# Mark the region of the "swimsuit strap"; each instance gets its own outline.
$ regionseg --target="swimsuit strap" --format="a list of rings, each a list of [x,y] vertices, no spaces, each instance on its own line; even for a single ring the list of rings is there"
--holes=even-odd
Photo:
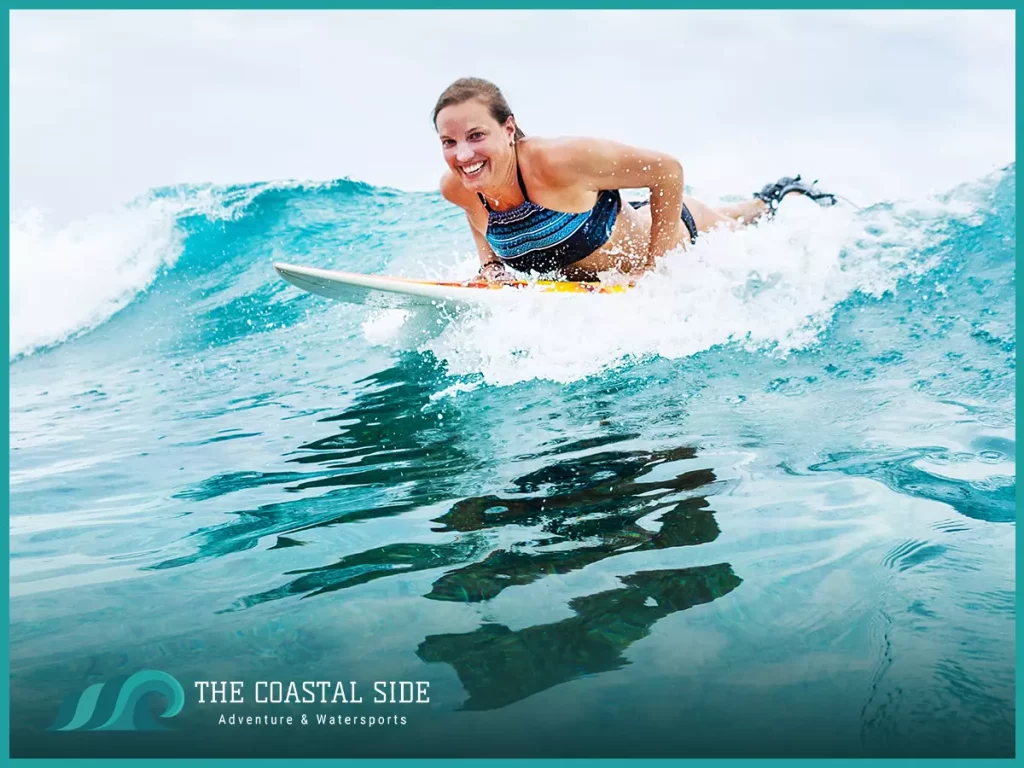
[[[522,194],[526,202],[530,201],[521,172],[520,166],[518,162],[518,155],[515,143],[513,143],[514,151],[516,158],[516,164],[517,180]],[[478,193],[479,198],[487,211],[492,211],[482,193]]]
[[[513,142],[514,153],[516,158],[516,167],[518,184],[525,200],[529,201],[530,199],[526,189],[524,181],[521,172],[520,166],[518,162],[518,154],[515,142]]]

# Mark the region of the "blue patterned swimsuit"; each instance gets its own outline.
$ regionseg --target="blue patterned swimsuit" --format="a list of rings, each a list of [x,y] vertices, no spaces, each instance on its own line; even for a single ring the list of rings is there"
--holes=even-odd
[[[550,272],[558,270],[589,256],[607,242],[611,235],[622,204],[619,190],[603,190],[599,192],[597,202],[591,210],[581,213],[567,213],[544,208],[529,199],[520,171],[517,166],[517,175],[524,202],[509,211],[495,211],[490,208],[483,195],[478,194],[488,213],[488,224],[485,236],[495,254],[508,266],[518,271]],[[682,210],[682,218],[691,236],[691,242],[696,239],[697,232],[694,220],[684,203]],[[645,201],[630,203],[635,209],[649,204]]]

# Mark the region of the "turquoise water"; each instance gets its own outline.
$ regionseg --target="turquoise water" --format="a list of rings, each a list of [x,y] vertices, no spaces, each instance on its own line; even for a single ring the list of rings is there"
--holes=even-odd
[[[707,237],[628,295],[540,299],[469,312],[343,306],[301,293],[274,276],[273,260],[366,272],[460,278],[474,269],[464,219],[438,197],[346,182],[159,189],[66,244],[67,252],[102,229],[111,263],[54,314],[12,272],[11,449],[11,667],[12,755],[200,756],[1006,756],[1014,753],[1015,542],[1015,164],[922,201],[879,202],[862,211],[791,204],[770,225]],[[182,682],[187,700],[170,733],[48,733],[65,696],[142,669],[162,670]],[[198,705],[195,680],[281,681],[429,681],[430,704]],[[219,715],[290,715],[405,716],[405,725],[219,726]],[[30,247],[43,237],[26,224],[13,234]]]

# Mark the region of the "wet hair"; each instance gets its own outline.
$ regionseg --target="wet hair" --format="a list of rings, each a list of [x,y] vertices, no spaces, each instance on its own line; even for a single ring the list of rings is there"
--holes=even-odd
[[[440,111],[446,107],[461,104],[473,99],[478,99],[486,105],[491,115],[499,124],[504,125],[509,117],[515,118],[505,98],[498,87],[489,81],[479,78],[459,78],[444,90],[433,109],[433,121],[436,130],[436,120]],[[515,140],[522,139],[525,135],[516,122],[516,128],[514,136]]]

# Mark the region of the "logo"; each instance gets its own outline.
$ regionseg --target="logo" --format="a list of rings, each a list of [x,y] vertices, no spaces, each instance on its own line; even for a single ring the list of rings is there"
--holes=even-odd
[[[54,731],[140,731],[171,730],[153,718],[149,705],[144,700],[153,694],[159,694],[166,700],[166,707],[159,717],[164,720],[173,717],[182,710],[185,700],[184,690],[181,685],[173,676],[159,670],[142,670],[128,677],[120,677],[92,685],[79,695],[70,696],[65,700],[49,730]]]

